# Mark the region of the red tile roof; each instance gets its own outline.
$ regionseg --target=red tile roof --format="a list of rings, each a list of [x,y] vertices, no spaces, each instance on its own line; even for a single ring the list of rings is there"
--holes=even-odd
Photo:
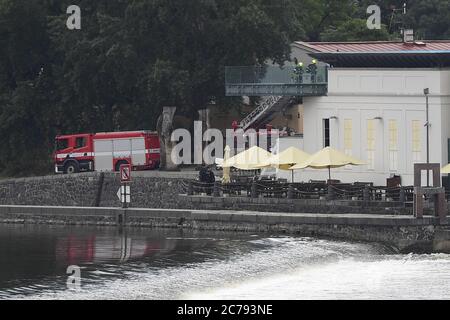
[[[356,52],[360,53],[389,52],[414,51],[450,51],[450,40],[445,40],[441,41],[416,41],[415,43],[391,42],[386,41],[370,42],[297,42],[297,44],[305,46],[316,52]]]

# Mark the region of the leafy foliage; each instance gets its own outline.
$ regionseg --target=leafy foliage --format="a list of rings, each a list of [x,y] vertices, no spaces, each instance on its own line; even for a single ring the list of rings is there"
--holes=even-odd
[[[328,29],[323,32],[321,37],[323,41],[357,41],[363,39],[366,41],[371,41],[388,40],[390,36],[384,25],[380,30],[371,30],[367,28],[367,24],[366,20],[362,19],[353,19],[345,22],[340,25],[335,29]]]

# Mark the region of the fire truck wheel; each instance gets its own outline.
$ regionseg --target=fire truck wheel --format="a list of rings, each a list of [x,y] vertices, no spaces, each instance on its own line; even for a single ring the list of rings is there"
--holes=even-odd
[[[121,160],[117,162],[115,166],[115,171],[118,172],[120,171],[120,166],[123,165],[127,165],[128,163],[128,162],[124,160]]]
[[[71,174],[80,172],[79,171],[79,167],[77,163],[73,162],[70,162],[65,165],[65,170],[63,171],[67,174]]]

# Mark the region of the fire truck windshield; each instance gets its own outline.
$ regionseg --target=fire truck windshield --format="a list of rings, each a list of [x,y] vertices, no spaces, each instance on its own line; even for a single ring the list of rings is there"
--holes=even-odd
[[[56,151],[58,151],[63,150],[68,148],[68,139],[57,139],[56,142]]]

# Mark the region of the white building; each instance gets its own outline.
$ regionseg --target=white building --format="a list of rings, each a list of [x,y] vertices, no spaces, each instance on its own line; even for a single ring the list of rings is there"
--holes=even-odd
[[[419,43],[385,42],[353,43],[296,43],[300,47],[304,47],[313,52],[312,56],[331,65],[328,74],[328,95],[320,97],[307,97],[303,98],[304,116],[304,151],[314,153],[329,145],[366,162],[366,166],[332,169],[332,177],[343,182],[373,182],[377,185],[386,185],[386,179],[394,175],[400,175],[403,185],[413,185],[413,163],[427,161],[426,109],[426,100],[424,89],[429,87],[429,132],[430,162],[446,165],[449,161],[450,121],[450,41]],[[296,181],[327,180],[327,171],[307,169],[296,172]],[[290,174],[279,172],[280,177]]]

